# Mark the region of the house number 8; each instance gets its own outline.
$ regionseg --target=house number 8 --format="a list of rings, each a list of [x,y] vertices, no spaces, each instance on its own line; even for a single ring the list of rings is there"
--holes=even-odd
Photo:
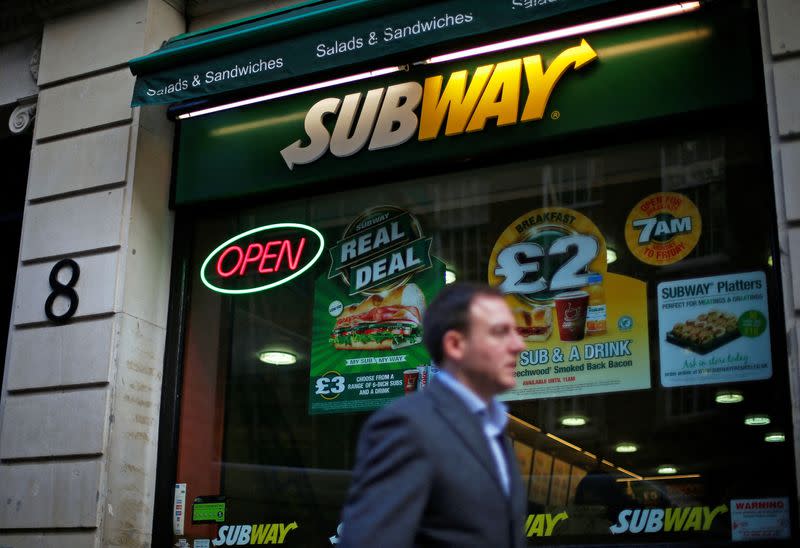
[[[79,301],[78,295],[74,288],[79,278],[80,273],[80,269],[77,263],[72,259],[62,259],[55,264],[52,269],[49,276],[49,284],[53,291],[48,295],[45,305],[45,313],[48,319],[53,322],[59,324],[66,323],[76,312]],[[66,312],[60,315],[56,315],[53,310],[53,306],[56,298],[60,296],[69,300],[69,307]],[[66,284],[62,283],[58,280],[58,275],[67,266],[71,272],[71,276],[69,280]]]

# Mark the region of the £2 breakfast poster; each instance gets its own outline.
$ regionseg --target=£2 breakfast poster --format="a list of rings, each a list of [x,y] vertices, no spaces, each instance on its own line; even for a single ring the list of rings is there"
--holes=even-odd
[[[420,223],[410,212],[394,206],[378,206],[362,212],[345,228],[335,245],[329,249],[329,269],[315,281],[309,397],[309,414],[316,414],[372,410],[425,386],[431,366],[429,356],[422,343],[422,317],[427,305],[445,284],[445,264],[430,254],[432,239],[426,236]]]
[[[749,272],[663,282],[658,285],[659,337],[662,385],[668,387],[769,379],[772,373],[766,276],[762,271]]]
[[[552,207],[530,211],[513,220],[495,241],[489,261],[488,281],[503,293],[514,315],[518,331],[525,341],[526,350],[521,353],[517,369],[517,387],[500,397],[507,401],[601,393],[650,388],[650,379],[646,283],[638,279],[608,272],[606,243],[603,234],[590,218],[573,209]]]

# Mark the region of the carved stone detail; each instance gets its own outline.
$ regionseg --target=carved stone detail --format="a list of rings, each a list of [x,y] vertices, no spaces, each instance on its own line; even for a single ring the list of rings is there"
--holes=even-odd
[[[32,121],[34,120],[36,111],[36,103],[34,99],[34,102],[29,102],[21,103],[13,110],[9,119],[9,129],[12,134],[22,134],[32,127]]]
[[[30,58],[29,63],[29,67],[30,73],[33,79],[34,83],[38,83],[38,78],[40,62],[41,50],[41,41],[39,41],[33,51]]]

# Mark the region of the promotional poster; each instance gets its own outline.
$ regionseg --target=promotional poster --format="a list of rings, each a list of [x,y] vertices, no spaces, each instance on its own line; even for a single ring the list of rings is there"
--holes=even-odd
[[[659,320],[659,340],[661,363],[661,384],[668,387],[756,380],[770,378],[772,374],[771,350],[768,326],[768,308],[766,278],[763,272],[744,273],[679,280],[659,283],[657,289]]]
[[[520,400],[650,388],[646,284],[640,280],[607,272],[606,240],[596,225],[580,212],[565,208],[544,208],[528,212],[513,221],[498,238],[491,253],[488,276],[490,285],[497,287],[504,293],[516,319],[518,332],[523,336],[527,349],[521,354],[517,371],[517,387],[501,397],[506,400]]]
[[[330,269],[316,280],[313,320],[309,409],[310,414],[375,410],[396,398],[425,387],[431,369],[429,356],[422,343],[421,322],[426,306],[444,285],[445,271],[443,262],[430,255],[431,238],[426,238],[417,219],[407,211],[391,206],[370,208],[352,221],[336,244],[330,248]]]
[[[625,239],[629,250],[638,260],[653,266],[663,266],[676,263],[687,257],[694,249],[699,241],[702,230],[702,219],[696,206],[689,198],[681,194],[672,192],[660,192],[649,195],[638,202],[629,214],[625,227]]]

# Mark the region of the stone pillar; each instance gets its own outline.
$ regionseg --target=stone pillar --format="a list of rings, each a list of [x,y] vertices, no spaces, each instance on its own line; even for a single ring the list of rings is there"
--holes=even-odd
[[[4,383],[0,398],[0,545],[17,548],[150,546],[160,397],[170,273],[172,217],[168,207],[173,126],[165,120],[164,109],[130,109],[133,78],[126,65],[128,59],[156,50],[164,40],[185,30],[184,17],[164,0],[118,0],[45,22],[38,78],[39,93]],[[73,259],[80,270],[73,287],[78,299],[75,315],[64,325],[51,322],[44,307],[54,290],[49,282],[52,273],[64,285],[73,274],[69,265],[54,272],[54,266],[63,259]],[[71,301],[60,288],[51,308],[54,315],[66,313]]]
[[[800,21],[800,3],[796,0],[759,0],[759,9],[766,92],[779,233],[780,257],[773,260],[779,261],[782,269],[787,343],[789,358],[789,370],[794,430],[787,433],[787,444],[791,433],[794,445],[796,470],[800,470],[800,329],[798,322],[800,311],[800,96],[800,35],[796,32]]]

